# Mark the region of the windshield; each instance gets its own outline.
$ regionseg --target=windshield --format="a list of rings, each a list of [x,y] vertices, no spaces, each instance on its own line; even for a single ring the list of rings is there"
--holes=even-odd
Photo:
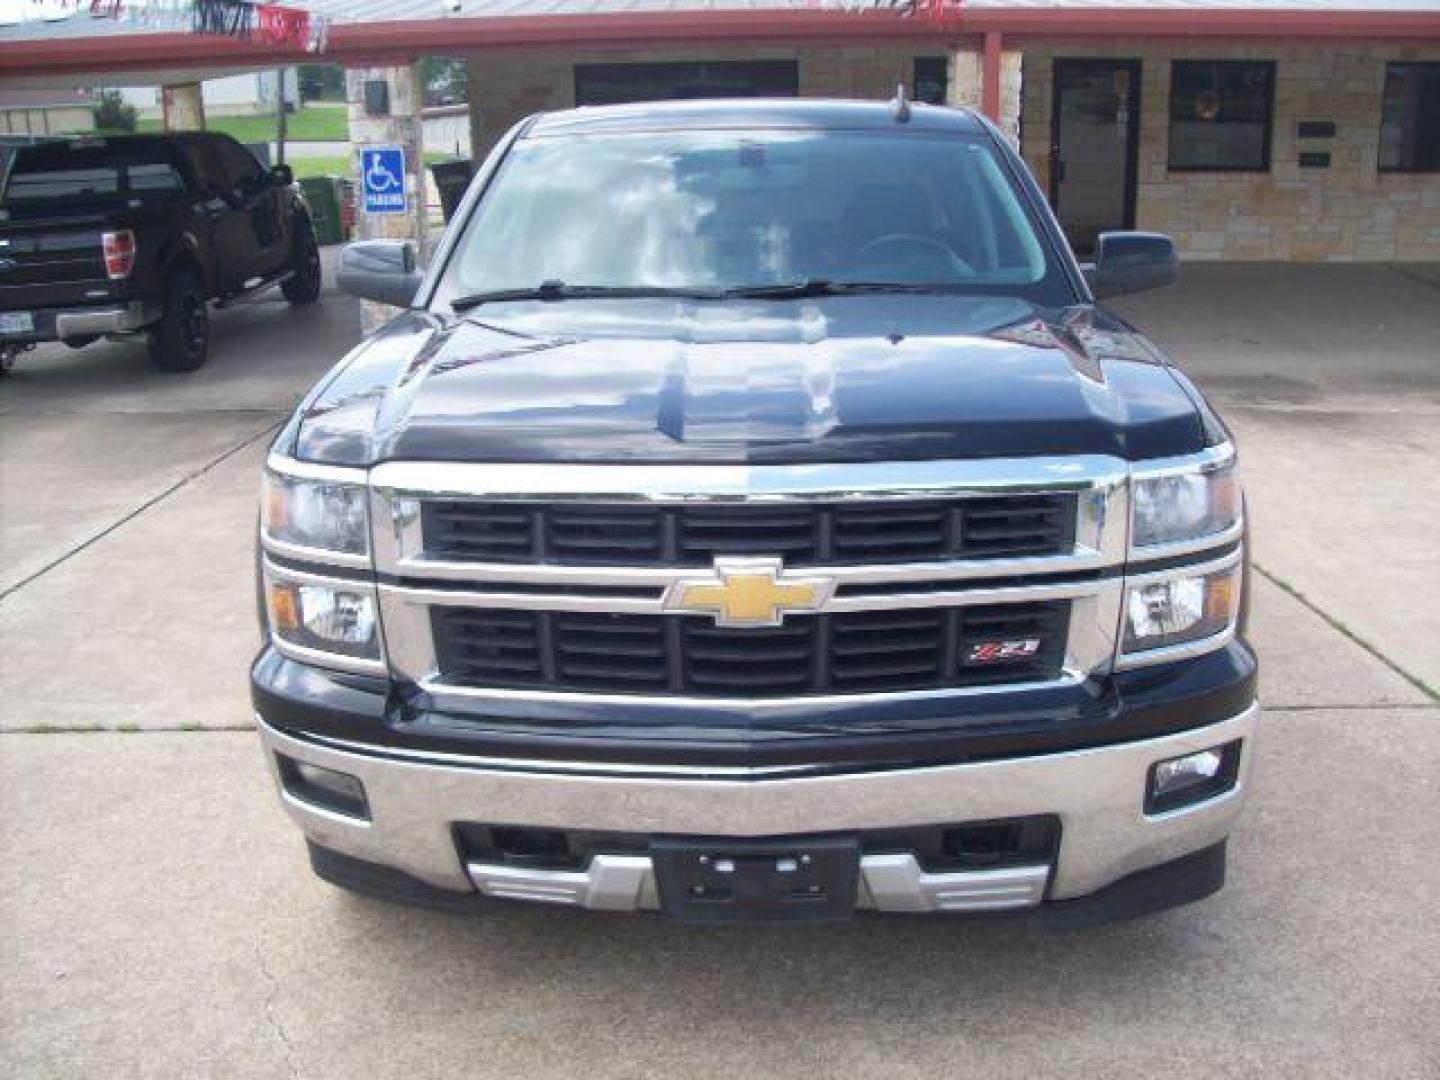
[[[884,284],[1021,298],[1056,306],[1076,299],[994,147],[984,138],[852,131],[702,130],[528,139],[515,144],[464,231],[437,295],[441,302],[510,290],[565,287],[571,290],[729,290],[814,282]]]

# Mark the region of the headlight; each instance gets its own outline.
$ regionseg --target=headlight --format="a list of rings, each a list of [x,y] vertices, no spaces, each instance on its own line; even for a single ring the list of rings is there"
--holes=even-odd
[[[262,518],[266,539],[326,552],[363,556],[368,554],[367,490],[364,484],[286,475],[266,468]]]
[[[1219,570],[1195,572],[1178,571],[1172,575],[1143,579],[1126,587],[1122,657],[1131,657],[1137,653],[1200,641],[1220,635],[1231,629],[1238,618],[1243,569],[1236,556],[1235,564]]]
[[[1150,476],[1138,473],[1132,481],[1132,547],[1137,548],[1199,540],[1224,532],[1239,522],[1241,511],[1240,489],[1233,462],[1199,465],[1188,469],[1168,471]]]
[[[307,575],[293,575],[267,566],[265,573],[265,590],[269,627],[283,653],[287,646],[304,651],[298,657],[325,663],[327,658],[309,654],[328,654],[334,666],[358,670],[379,670],[382,658],[375,594],[371,587],[362,583],[313,578]]]

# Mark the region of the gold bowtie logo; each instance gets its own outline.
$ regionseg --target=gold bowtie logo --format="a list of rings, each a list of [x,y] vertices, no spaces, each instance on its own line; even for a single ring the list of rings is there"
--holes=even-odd
[[[724,626],[781,626],[785,614],[815,611],[833,594],[835,583],[830,579],[786,576],[781,559],[715,558],[713,573],[702,578],[688,578],[674,582],[665,593],[664,606],[668,610],[713,614],[716,624]]]

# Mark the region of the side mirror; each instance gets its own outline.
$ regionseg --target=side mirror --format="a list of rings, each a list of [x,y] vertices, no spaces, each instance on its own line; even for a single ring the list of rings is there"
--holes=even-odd
[[[294,174],[290,166],[282,163],[272,166],[269,170],[268,175],[270,183],[275,186],[291,186],[294,182]]]
[[[337,280],[338,286],[344,292],[359,298],[402,308],[410,306],[423,277],[416,264],[415,248],[412,242],[396,240],[370,240],[347,244],[341,249]]]
[[[1097,299],[1118,296],[1160,288],[1174,283],[1177,277],[1178,257],[1173,241],[1167,236],[1157,233],[1118,231],[1101,233],[1096,244],[1094,263],[1084,266],[1085,277]]]

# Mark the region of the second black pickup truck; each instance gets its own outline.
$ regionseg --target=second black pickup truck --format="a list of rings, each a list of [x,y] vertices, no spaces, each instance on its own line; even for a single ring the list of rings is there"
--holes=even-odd
[[[91,137],[44,142],[16,150],[0,191],[0,371],[9,367],[17,353],[39,342],[58,340],[78,348],[103,336],[145,334],[155,367],[168,372],[193,371],[207,360],[209,340],[208,306],[278,283],[291,304],[311,303],[319,297],[322,271],[310,214],[287,166],[266,169],[244,146],[223,134],[198,132],[150,136]]]

